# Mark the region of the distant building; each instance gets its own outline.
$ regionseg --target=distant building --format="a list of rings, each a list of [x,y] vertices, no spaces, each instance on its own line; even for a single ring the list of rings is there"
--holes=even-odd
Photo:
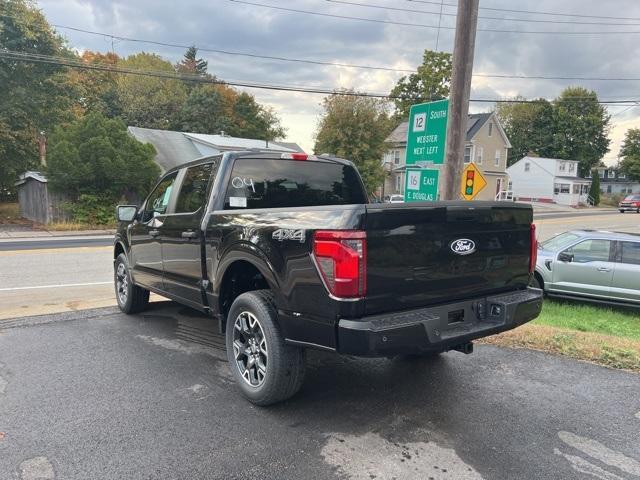
[[[505,198],[508,188],[508,177],[506,171],[508,152],[511,145],[505,133],[495,112],[472,114],[468,117],[464,160],[465,164],[473,162],[480,168],[487,181],[487,186],[477,195],[476,200],[491,200]],[[408,122],[404,121],[385,139],[391,147],[384,156],[382,161],[386,174],[382,195],[404,194],[404,189],[406,165],[406,149]],[[440,181],[442,181],[442,165],[437,165],[433,167],[441,170]]]
[[[279,151],[284,153],[303,152],[300,146],[295,143],[269,141],[226,136],[223,131],[219,135],[202,134],[143,128],[130,126],[127,131],[140,142],[153,144],[157,152],[155,160],[162,170],[166,171],[176,166],[204,156],[217,154],[227,151],[255,149],[274,151]]]
[[[614,195],[614,194],[623,195],[633,193],[640,193],[640,182],[635,180],[631,180],[628,176],[615,167],[596,167],[600,180],[600,187],[601,193],[605,194]],[[590,178],[591,174],[587,176]]]
[[[507,168],[513,194],[515,200],[546,202],[574,206],[588,203],[588,194],[592,180],[579,177],[578,172],[578,161],[526,156]]]

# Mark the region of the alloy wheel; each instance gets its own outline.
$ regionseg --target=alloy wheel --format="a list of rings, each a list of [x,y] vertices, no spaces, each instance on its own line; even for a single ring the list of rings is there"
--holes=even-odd
[[[239,313],[234,323],[233,344],[234,357],[238,369],[245,382],[254,387],[258,387],[262,385],[266,377],[268,362],[268,353],[267,344],[262,326],[255,315],[247,311]]]
[[[119,301],[121,305],[125,305],[127,301],[128,293],[128,277],[126,267],[122,262],[118,264],[116,271],[116,290]]]

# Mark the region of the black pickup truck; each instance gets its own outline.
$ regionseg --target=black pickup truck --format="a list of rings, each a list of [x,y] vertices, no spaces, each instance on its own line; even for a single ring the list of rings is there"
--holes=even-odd
[[[304,349],[313,348],[360,356],[428,356],[455,349],[470,354],[473,340],[508,330],[534,319],[541,312],[542,291],[528,287],[535,265],[537,248],[531,206],[513,203],[475,202],[446,202],[399,204],[370,204],[360,177],[352,162],[332,157],[250,151],[226,153],[198,160],[166,172],[141,207],[123,205],[116,208],[120,224],[115,238],[114,261],[116,299],[121,310],[129,314],[142,311],[151,291],[209,314],[226,336],[227,356],[242,393],[255,404],[268,405],[295,395],[304,380]]]

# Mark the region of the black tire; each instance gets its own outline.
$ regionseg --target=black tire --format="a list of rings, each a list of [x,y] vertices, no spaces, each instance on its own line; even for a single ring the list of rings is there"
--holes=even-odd
[[[620,213],[625,213],[625,210],[621,209],[619,209]]]
[[[119,307],[121,311],[127,314],[134,314],[144,311],[148,305],[150,292],[147,290],[134,284],[131,277],[129,265],[125,254],[120,254],[116,259],[114,266],[114,283],[116,299]]]
[[[304,381],[305,367],[305,353],[303,349],[285,344],[284,339],[277,322],[277,313],[272,294],[269,290],[258,290],[245,293],[237,297],[230,308],[226,325],[226,339],[227,355],[232,373],[243,395],[251,402],[260,406],[267,406],[288,399],[298,392]],[[253,321],[253,326],[248,325]]]

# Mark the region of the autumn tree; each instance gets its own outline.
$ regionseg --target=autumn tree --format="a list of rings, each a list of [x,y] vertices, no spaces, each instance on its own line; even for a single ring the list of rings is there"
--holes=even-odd
[[[193,74],[203,76],[207,74],[208,64],[206,60],[197,57],[198,49],[194,46],[190,46],[187,50],[182,60],[175,65],[175,69],[180,73]]]
[[[57,65],[24,61],[3,57],[0,62],[0,198],[15,194],[14,184],[19,174],[38,165],[38,136],[41,131],[48,133],[58,124],[71,119],[69,87],[64,78],[65,68]],[[0,50],[14,51],[32,54],[71,56],[62,39],[52,28],[31,0],[0,0]]]
[[[185,102],[187,98],[187,90],[183,82],[177,79],[131,74],[118,74],[117,79],[117,90],[118,100],[122,109],[121,116],[128,125],[149,128],[168,129]],[[156,54],[139,53],[118,61],[118,66],[134,70],[148,71],[172,74],[176,74],[173,65]]]
[[[317,130],[314,150],[317,154],[328,153],[353,161],[358,169],[368,192],[373,193],[382,183],[384,176],[381,160],[387,148],[385,140],[393,128],[393,124],[388,115],[386,103],[377,99],[359,96],[335,93],[325,98]]]
[[[640,128],[633,128],[628,130],[627,131],[620,152],[621,161],[620,166],[622,172],[627,174],[631,178],[635,180],[640,180]]]
[[[449,96],[449,91],[452,72],[452,54],[445,52],[438,52],[425,49],[422,64],[417,68],[417,72],[400,78],[390,94],[394,99],[396,118],[405,120],[408,116],[411,105],[444,98]]]
[[[88,69],[70,69],[67,75],[69,83],[74,87],[75,94],[74,99],[74,106],[77,114],[82,115],[88,112],[99,112],[108,117],[116,117],[123,114],[118,95],[117,73],[107,71]],[[78,59],[88,66],[116,67],[120,59],[116,54],[109,52],[104,54],[99,52],[85,50]]]

